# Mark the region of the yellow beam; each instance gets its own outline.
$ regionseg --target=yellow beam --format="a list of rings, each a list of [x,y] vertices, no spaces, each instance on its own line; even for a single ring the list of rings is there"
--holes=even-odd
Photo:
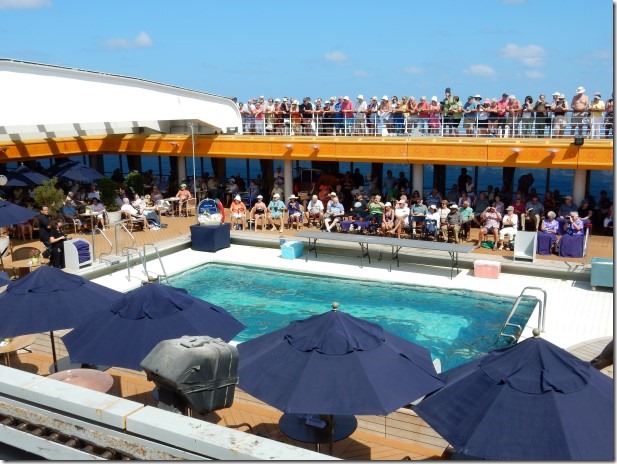
[[[570,139],[494,139],[472,138],[336,137],[228,136],[195,136],[195,153],[196,157],[309,160],[314,161],[340,161],[488,166],[613,170],[613,140],[586,140],[582,146],[575,146]],[[167,155],[188,157],[192,155],[192,143],[190,135],[137,135],[110,135],[58,138],[22,141],[9,141],[0,143],[0,162],[23,161],[53,157],[63,157],[86,154],[119,154],[152,156]]]

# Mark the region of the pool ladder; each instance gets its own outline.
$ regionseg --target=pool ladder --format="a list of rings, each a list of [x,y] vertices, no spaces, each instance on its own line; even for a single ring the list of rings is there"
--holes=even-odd
[[[523,330],[521,326],[510,322],[518,307],[524,298],[532,298],[536,300],[539,307],[538,318],[538,326],[543,333],[545,330],[545,318],[547,294],[543,288],[528,286],[523,289],[515,301],[509,313],[496,338],[497,342],[501,337],[510,338],[517,342]],[[538,291],[542,293],[543,297],[541,299],[534,295],[527,293],[527,291]],[[509,327],[513,327],[517,329],[516,333],[514,334],[504,333]]]
[[[127,278],[129,282],[131,279],[131,266],[130,262],[133,254],[132,252],[136,252],[140,259],[143,267],[143,272],[147,279],[147,282],[154,282],[159,281],[161,275],[156,275],[155,277],[151,277],[147,269],[146,248],[151,246],[154,250],[162,270],[162,274],[164,277],[167,284],[169,284],[169,280],[158,249],[154,244],[150,243],[143,244],[143,251],[141,251],[137,248],[133,246],[123,248],[123,253],[126,257],[127,269]]]

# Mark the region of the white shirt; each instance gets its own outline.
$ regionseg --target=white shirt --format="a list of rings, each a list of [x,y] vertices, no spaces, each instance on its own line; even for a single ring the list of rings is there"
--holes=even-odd
[[[356,109],[355,117],[358,118],[365,118],[366,116],[367,105],[366,101],[362,100],[362,102],[357,104]]]
[[[504,215],[502,221],[503,227],[512,227],[517,228],[518,224],[518,218],[517,214],[512,214],[514,215],[510,216],[508,214]],[[506,225],[506,221],[513,223],[511,224]]]
[[[316,213],[323,212],[324,208],[322,201],[318,199],[314,202],[311,200],[308,205],[308,211],[312,213]]]

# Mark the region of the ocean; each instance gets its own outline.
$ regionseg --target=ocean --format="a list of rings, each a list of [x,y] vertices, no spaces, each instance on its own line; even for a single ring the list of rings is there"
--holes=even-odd
[[[561,195],[572,195],[574,170],[566,169],[551,169],[548,177],[548,169],[516,168],[514,176],[515,189],[520,175],[531,173],[535,179],[533,184],[542,199],[546,191],[558,189]],[[259,160],[255,159],[227,159],[226,178],[239,173],[243,179],[255,179],[261,172]],[[597,199],[600,195],[600,190],[606,190],[610,199],[614,196],[614,172],[610,170],[591,170],[590,175],[590,193]],[[477,177],[474,181],[477,191],[485,190],[490,185],[501,188],[502,168],[498,167],[479,167]],[[142,156],[142,169],[144,173],[151,168],[155,175],[170,176],[170,157],[164,156],[159,158],[150,156]],[[116,168],[120,167],[120,158],[122,158],[122,170],[125,175],[128,170],[127,166],[126,155],[104,155],[104,174],[110,176]],[[448,190],[452,184],[456,183],[462,167],[467,167],[469,173],[473,178],[476,172],[473,166],[446,166],[446,186]],[[371,163],[363,163],[341,162],[339,166],[341,172],[354,171],[357,167],[366,179],[371,169]],[[385,163],[383,171],[392,170],[394,177],[398,177],[400,172],[404,172],[408,179],[412,180],[412,166],[398,163]],[[424,168],[424,191],[426,195],[432,189],[433,179],[433,166],[426,164]],[[197,158],[196,171],[198,178],[203,172],[213,173],[210,158]],[[310,161],[294,161],[294,176],[298,173],[299,169],[312,167]],[[188,176],[192,176],[193,168],[191,158],[186,158],[186,171]],[[75,156],[69,159],[87,163],[87,156]],[[280,165],[283,170],[283,160],[274,160],[274,168]],[[6,163],[9,171],[17,167],[17,163]],[[49,167],[43,162],[43,167]],[[369,187],[367,181],[365,187]]]

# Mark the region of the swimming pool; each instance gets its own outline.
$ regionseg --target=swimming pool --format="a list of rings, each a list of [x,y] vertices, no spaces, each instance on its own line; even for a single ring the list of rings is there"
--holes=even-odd
[[[248,327],[234,340],[245,341],[286,326],[293,320],[303,319],[330,310],[332,302],[339,301],[339,309],[361,318],[380,324],[384,329],[429,349],[433,357],[440,359],[444,371],[476,358],[497,347],[493,343],[515,299],[485,293],[420,286],[409,284],[399,284],[291,273],[237,265],[208,264],[170,277],[172,286],[185,288],[192,295],[222,306]],[[536,300],[529,299],[520,305],[512,322],[524,327],[534,308]],[[508,343],[502,338],[499,347]]]

